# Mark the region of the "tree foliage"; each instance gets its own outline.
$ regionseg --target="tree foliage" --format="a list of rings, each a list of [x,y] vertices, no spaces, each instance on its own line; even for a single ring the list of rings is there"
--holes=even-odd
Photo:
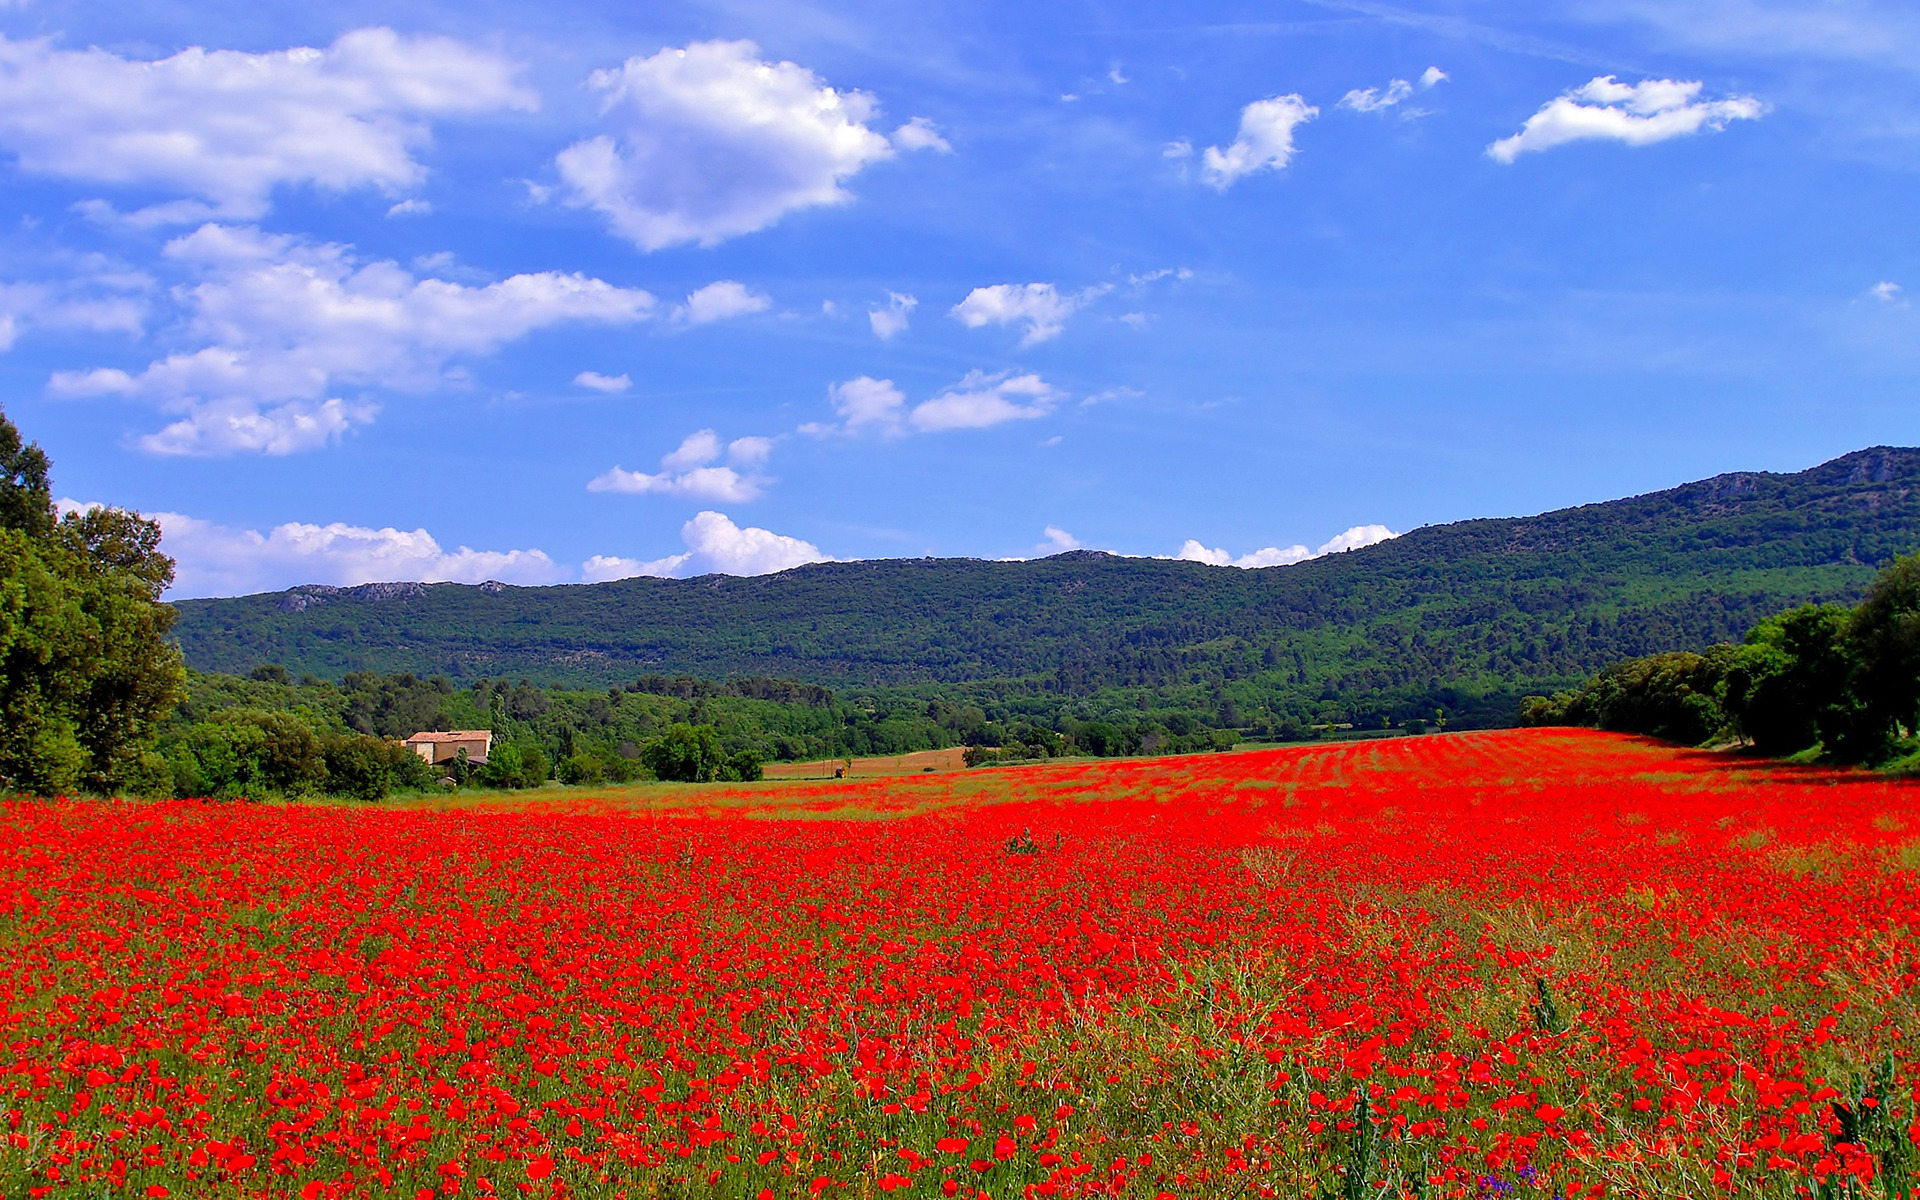
[[[59,517],[52,505],[46,456],[0,413],[0,787],[51,795],[72,790],[109,791],[150,780],[161,767],[149,751],[158,723],[174,705],[184,678],[180,652],[165,640],[176,613],[159,599],[173,578],[173,562],[159,551],[159,526],[123,510],[98,508]]]
[[[1830,761],[1873,764],[1920,747],[1920,553],[1895,559],[1871,584],[1858,607],[1808,603],[1764,619],[1739,643],[1714,646],[1706,654],[1664,653],[1613,664],[1571,691],[1526,699],[1522,719],[1531,724],[1586,724],[1693,744],[1733,737],[1772,757],[1814,753]]]

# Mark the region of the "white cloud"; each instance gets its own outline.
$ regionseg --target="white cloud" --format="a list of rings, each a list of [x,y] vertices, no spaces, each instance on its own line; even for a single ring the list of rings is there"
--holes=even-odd
[[[1370,88],[1349,90],[1341,99],[1339,106],[1361,112],[1377,112],[1396,105],[1413,95],[1414,88],[1407,80],[1395,78],[1391,80],[1384,90]]]
[[[970,372],[960,383],[913,408],[906,419],[916,431],[935,432],[985,428],[1011,421],[1041,418],[1051,413],[1063,394],[1035,374],[1012,375],[1012,371],[989,375],[976,370]]]
[[[762,61],[753,43],[712,41],[628,59],[620,68],[595,72],[588,84],[602,95],[602,116],[616,131],[570,145],[555,160],[569,203],[604,213],[614,232],[647,251],[689,242],[708,245],[768,227],[793,210],[849,200],[842,182],[868,165],[895,153],[887,138],[865,124],[875,113],[874,101],[860,91],[837,91],[796,63]]]
[[[905,432],[906,397],[891,381],[863,376],[837,384],[829,385],[828,395],[836,413],[843,419],[840,426],[814,424],[803,427],[803,431],[818,435],[837,432],[852,434],[871,429],[885,436],[898,436]]]
[[[727,453],[730,461],[743,466],[756,466],[764,463],[770,456],[774,443],[772,438],[760,436],[747,436],[735,439],[728,444]]]
[[[1708,130],[1718,131],[1734,120],[1759,118],[1765,109],[1760,101],[1748,95],[1710,101],[1699,100],[1702,82],[1651,79],[1635,84],[1620,84],[1611,75],[1601,76],[1550,101],[1526,121],[1520,132],[1488,145],[1486,153],[1499,162],[1511,163],[1524,153],[1541,151],[1579,140],[1612,140],[1639,147]]]
[[[873,307],[869,309],[870,326],[874,334],[882,340],[888,340],[907,329],[911,312],[918,304],[917,298],[909,294],[890,292],[886,307]]]
[[[1197,540],[1188,539],[1174,557],[1179,560],[1250,569],[1294,564],[1327,555],[1369,546],[1399,536],[1383,525],[1374,524],[1352,527],[1313,550],[1302,544],[1285,547],[1268,547],[1236,558],[1228,550],[1208,547]]]
[[[1082,548],[1082,543],[1075,537],[1063,529],[1051,524],[1044,526],[1042,542],[1035,547],[1035,553],[1043,556],[1061,553]]]
[[[1899,303],[1903,288],[1899,284],[1891,281],[1881,281],[1872,286],[1869,290],[1869,294],[1884,302],[1891,303]]]
[[[1429,67],[1414,84],[1399,78],[1391,79],[1385,89],[1368,88],[1350,90],[1342,98],[1338,106],[1364,113],[1379,112],[1397,106],[1414,95],[1418,91],[1426,91],[1449,77],[1437,67]],[[1420,115],[1417,111],[1409,111],[1408,116]]]
[[[1104,285],[1088,288],[1077,294],[1061,294],[1052,283],[1030,283],[1026,284],[1002,284],[974,288],[950,313],[969,328],[980,328],[988,324],[1005,325],[1020,322],[1027,326],[1020,345],[1027,346],[1051,339],[1063,331],[1065,322],[1084,305],[1109,289]]]
[[[347,246],[317,244],[252,228],[209,225],[169,243],[165,253],[202,277],[174,293],[188,313],[187,334],[205,346],[156,361],[137,374],[115,369],[55,373],[50,387],[65,395],[121,394],[152,400],[187,417],[151,440],[148,449],[173,454],[219,454],[254,449],[279,454],[323,444],[349,426],[372,418],[372,407],[327,394],[342,385],[421,390],[445,383],[450,358],[486,354],[536,329],[567,322],[628,323],[648,318],[656,305],[653,296],[581,275],[550,272],[517,275],[482,287],[415,277],[391,261],[358,263]],[[331,432],[316,435],[313,420]]]
[[[516,65],[498,55],[442,37],[402,35],[372,27],[344,34],[327,49],[299,48],[260,54],[193,48],[157,61],[132,60],[97,48],[75,51],[57,49],[51,40],[0,41],[0,141],[28,172],[102,184],[161,189],[199,198],[204,204],[157,206],[146,215],[150,221],[194,221],[217,215],[251,217],[264,213],[275,185],[305,183],[336,190],[368,185],[392,194],[418,185],[427,173],[413,154],[428,138],[428,118],[536,107],[538,96],[515,81]]]
[[[1162,146],[1162,157],[1169,159],[1185,159],[1191,156],[1193,150],[1191,142],[1186,139],[1181,139],[1166,143]]]
[[[431,202],[416,198],[412,198],[396,203],[389,207],[387,217],[418,216],[424,216],[432,213],[433,209]]]
[[[836,434],[852,435],[870,430],[891,438],[911,432],[934,433],[986,428],[1016,420],[1036,419],[1052,413],[1064,394],[1034,373],[1016,375],[1010,370],[991,375],[977,370],[969,372],[959,383],[910,408],[903,392],[890,380],[861,377],[828,387],[828,396],[841,420],[839,424],[811,423],[800,427],[800,432],[821,436]]]
[[[590,583],[637,576],[686,577],[714,573],[742,576],[768,574],[815,562],[836,561],[808,542],[755,527],[740,527],[724,514],[705,510],[682,525],[682,536],[688,551],[651,561],[597,555],[583,563],[582,574]]]
[[[77,268],[64,279],[0,284],[0,352],[8,351],[22,330],[32,327],[141,334],[149,314],[154,280],[141,273],[116,269],[100,260],[89,257],[73,265]]]
[[[151,454],[167,457],[207,457],[252,453],[279,456],[319,449],[339,441],[348,432],[373,421],[379,406],[368,403],[349,403],[335,398],[316,403],[298,400],[263,408],[248,400],[213,400],[194,404],[185,417],[135,441],[139,448]]]
[[[164,512],[150,515],[163,527],[162,549],[176,560],[176,578],[170,598],[244,594],[315,582],[345,586],[377,581],[474,582],[494,579],[526,585],[559,582],[566,573],[539,549],[488,551],[461,546],[448,552],[424,529],[371,528],[340,523],[327,524],[285,523],[263,533],[250,529],[236,529],[181,514]]]
[[[952,147],[940,133],[932,121],[923,117],[915,117],[894,130],[891,139],[895,147],[906,151],[930,150],[940,153],[951,153]]]
[[[656,474],[627,470],[617,465],[587,483],[588,491],[627,494],[656,494],[682,496],[725,502],[745,502],[759,497],[769,480],[759,476],[743,474],[735,467],[753,468],[763,464],[771,451],[772,439],[757,437],[739,438],[724,446],[714,429],[704,429],[688,435],[679,447],[661,458],[662,470]],[[733,466],[714,465],[725,453]]]
[[[672,318],[678,323],[697,325],[764,311],[771,307],[772,301],[766,294],[755,291],[736,281],[724,280],[707,285],[689,294],[684,304],[675,307]]]
[[[1315,557],[1365,548],[1400,536],[1382,524],[1369,524],[1349,528],[1320,546],[1314,552]]]
[[[1174,557],[1179,560],[1198,562],[1216,566],[1234,566],[1244,568],[1255,568],[1295,563],[1312,557],[1312,552],[1304,545],[1296,545],[1286,548],[1270,547],[1236,558],[1229,551],[1219,548],[1208,548],[1196,539],[1187,539]]]
[[[624,392],[630,389],[632,381],[629,375],[625,373],[615,376],[611,376],[589,370],[578,373],[573,381],[577,386],[609,394]]]
[[[1203,155],[1202,176],[1209,185],[1223,191],[1243,176],[1271,169],[1278,170],[1287,166],[1295,150],[1293,138],[1295,128],[1319,115],[1319,109],[1309,104],[1297,93],[1252,102],[1243,109],[1236,139],[1226,149],[1209,146]]]

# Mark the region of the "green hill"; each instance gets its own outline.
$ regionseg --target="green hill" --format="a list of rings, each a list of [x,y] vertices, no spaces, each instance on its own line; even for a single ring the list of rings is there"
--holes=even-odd
[[[819,564],[756,578],[641,579],[573,586],[375,584],[180,602],[177,635],[192,667],[239,673],[266,662],[331,680],[359,670],[443,675],[457,683],[492,676],[580,686],[630,681],[639,675],[782,677],[855,692],[961,697],[1036,714],[1071,707],[1084,720],[1106,710],[1188,707],[1227,717],[1218,724],[1430,716],[1436,707],[1474,724],[1509,722],[1518,694],[1565,686],[1618,659],[1733,638],[1761,617],[1806,600],[1852,600],[1883,563],[1920,546],[1920,449],[1869,448],[1797,474],[1738,473],[1651,494],[1522,518],[1476,520],[1419,529],[1387,543],[1296,565],[1254,571],[1078,551],[1026,563],[934,558]]]

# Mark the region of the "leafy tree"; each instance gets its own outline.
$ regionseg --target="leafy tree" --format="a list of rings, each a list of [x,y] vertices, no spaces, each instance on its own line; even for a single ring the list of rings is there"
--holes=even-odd
[[[1852,685],[1868,720],[1888,730],[1898,725],[1910,733],[1920,731],[1920,554],[1901,556],[1877,577],[1850,618],[1845,634],[1846,648],[1857,666]]]
[[[1729,717],[1761,753],[1780,756],[1803,750],[1823,740],[1823,732],[1834,732],[1848,712],[1848,686],[1852,663],[1842,643],[1850,615],[1844,606],[1808,604],[1763,620],[1749,632],[1726,669],[1721,701]]]
[[[0,411],[0,528],[20,531],[30,537],[43,538],[50,534],[56,519],[51,493],[48,458],[36,445],[25,443],[17,428]]]
[[[724,765],[717,774],[718,778],[728,781],[756,781],[763,778],[763,765],[758,755],[751,750],[743,749],[728,757]]]
[[[185,677],[178,652],[165,641],[175,613],[159,599],[173,578],[173,562],[159,551],[159,526],[124,510],[96,509],[57,519],[50,498],[46,457],[0,413],[0,786],[47,794],[84,788],[103,792],[154,778],[155,764],[147,752],[158,723],[175,704]]]
[[[196,725],[175,749],[172,759],[176,795],[262,798],[271,794],[299,794],[322,791],[329,776],[322,742],[306,724],[291,713],[235,708]]]
[[[712,726],[679,722],[668,726],[661,736],[642,747],[642,760],[655,777],[662,780],[692,782],[709,782],[714,780],[726,762],[716,731]]]
[[[1726,724],[1726,717],[1716,696],[1735,647],[1719,645],[1705,655],[1688,652],[1670,652],[1630,660],[1608,667],[1573,691],[1548,699],[1534,696],[1522,705],[1522,722],[1535,725],[1564,724],[1590,725],[1612,731],[1638,733],[1692,745],[1708,740]]]
[[[323,739],[322,744],[327,789],[330,793],[370,801],[381,800],[396,789],[420,789],[431,785],[434,778],[433,768],[416,753],[402,744],[387,739],[356,734],[336,734]]]

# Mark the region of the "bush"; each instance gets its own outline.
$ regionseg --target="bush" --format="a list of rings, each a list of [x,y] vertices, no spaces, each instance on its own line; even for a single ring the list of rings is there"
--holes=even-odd
[[[718,778],[729,781],[757,781],[763,778],[763,765],[757,754],[750,750],[744,749],[730,756],[723,767],[718,773]]]
[[[476,770],[473,779],[483,786],[507,788],[523,788],[536,787],[546,782],[550,773],[549,760],[541,747],[531,741],[496,746],[489,756],[488,762]]]
[[[606,775],[605,765],[598,759],[588,754],[577,752],[562,760],[557,771],[558,777],[562,782],[572,785],[591,785],[601,783]]]
[[[431,786],[435,778],[433,768],[416,753],[402,744],[377,737],[355,734],[339,734],[324,739],[322,745],[326,771],[326,789],[331,794],[371,801],[381,800],[396,790],[417,790]]]

